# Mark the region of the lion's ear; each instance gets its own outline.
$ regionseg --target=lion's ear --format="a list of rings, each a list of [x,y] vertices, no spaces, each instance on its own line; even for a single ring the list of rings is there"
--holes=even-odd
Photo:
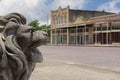
[[[0,17],[0,24],[1,26],[5,26],[8,22],[9,21],[4,18],[5,17]]]
[[[4,18],[9,21],[19,23],[17,24],[21,24],[25,25],[26,23],[26,18],[22,15],[18,13],[12,13],[5,15]]]
[[[19,25],[13,22],[9,22],[9,24],[8,22],[3,31],[3,35],[5,38],[10,35],[15,35],[19,27]]]

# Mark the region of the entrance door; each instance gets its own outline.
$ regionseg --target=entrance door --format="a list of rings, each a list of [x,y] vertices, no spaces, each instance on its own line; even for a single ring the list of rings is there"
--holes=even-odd
[[[101,42],[102,44],[111,44],[110,36],[111,36],[110,33],[102,33],[102,39],[101,39]],[[107,36],[107,35],[109,35]],[[108,37],[108,38],[107,37]]]
[[[106,44],[106,33],[102,33],[102,44]]]

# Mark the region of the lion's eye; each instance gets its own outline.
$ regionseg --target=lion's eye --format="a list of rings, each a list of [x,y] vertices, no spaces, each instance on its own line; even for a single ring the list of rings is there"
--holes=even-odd
[[[31,32],[30,33],[34,32],[34,29],[28,29],[27,32]]]

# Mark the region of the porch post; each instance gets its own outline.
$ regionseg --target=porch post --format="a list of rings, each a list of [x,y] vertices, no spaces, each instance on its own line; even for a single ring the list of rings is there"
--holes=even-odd
[[[95,24],[95,44],[97,44],[97,24]]]
[[[55,29],[55,46],[57,43],[57,29]]]
[[[108,33],[109,23],[107,22],[106,30],[107,28],[106,33],[106,44],[108,44]]]
[[[61,27],[60,30],[60,44],[62,44],[62,36]]]
[[[51,46],[53,43],[53,39],[52,35],[53,37],[53,32],[51,28],[50,33],[51,31],[50,40]]]
[[[69,45],[69,28],[67,26],[67,45]]]
[[[78,39],[77,41],[78,31],[78,26],[76,26],[76,45],[78,45]]]
[[[84,45],[86,45],[86,25],[85,23],[85,27],[84,38],[85,40]]]

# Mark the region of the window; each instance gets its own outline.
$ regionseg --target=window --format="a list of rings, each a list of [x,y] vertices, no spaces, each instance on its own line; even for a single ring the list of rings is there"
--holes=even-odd
[[[62,30],[63,33],[66,33],[68,31],[66,30]]]
[[[101,27],[94,27],[94,31],[101,31]]]
[[[75,36],[72,36],[71,34],[70,39],[70,44],[75,44]]]
[[[89,30],[90,29],[86,28],[86,32],[89,32]],[[85,28],[84,31],[85,33]]]
[[[56,24],[58,24],[58,18],[56,18]]]
[[[67,22],[66,19],[66,15],[63,20],[65,20],[62,22],[66,23]]]
[[[70,32],[71,33],[75,33],[75,29],[71,29]]]
[[[58,17],[58,24],[60,24],[60,17]]]
[[[120,26],[112,26],[112,30],[115,30],[120,29]]]
[[[90,29],[86,28],[86,32],[89,32],[89,30]]]
[[[60,18],[59,16],[59,24],[63,23],[61,22],[62,20],[61,16]]]
[[[78,29],[78,32],[83,32],[83,29]]]

